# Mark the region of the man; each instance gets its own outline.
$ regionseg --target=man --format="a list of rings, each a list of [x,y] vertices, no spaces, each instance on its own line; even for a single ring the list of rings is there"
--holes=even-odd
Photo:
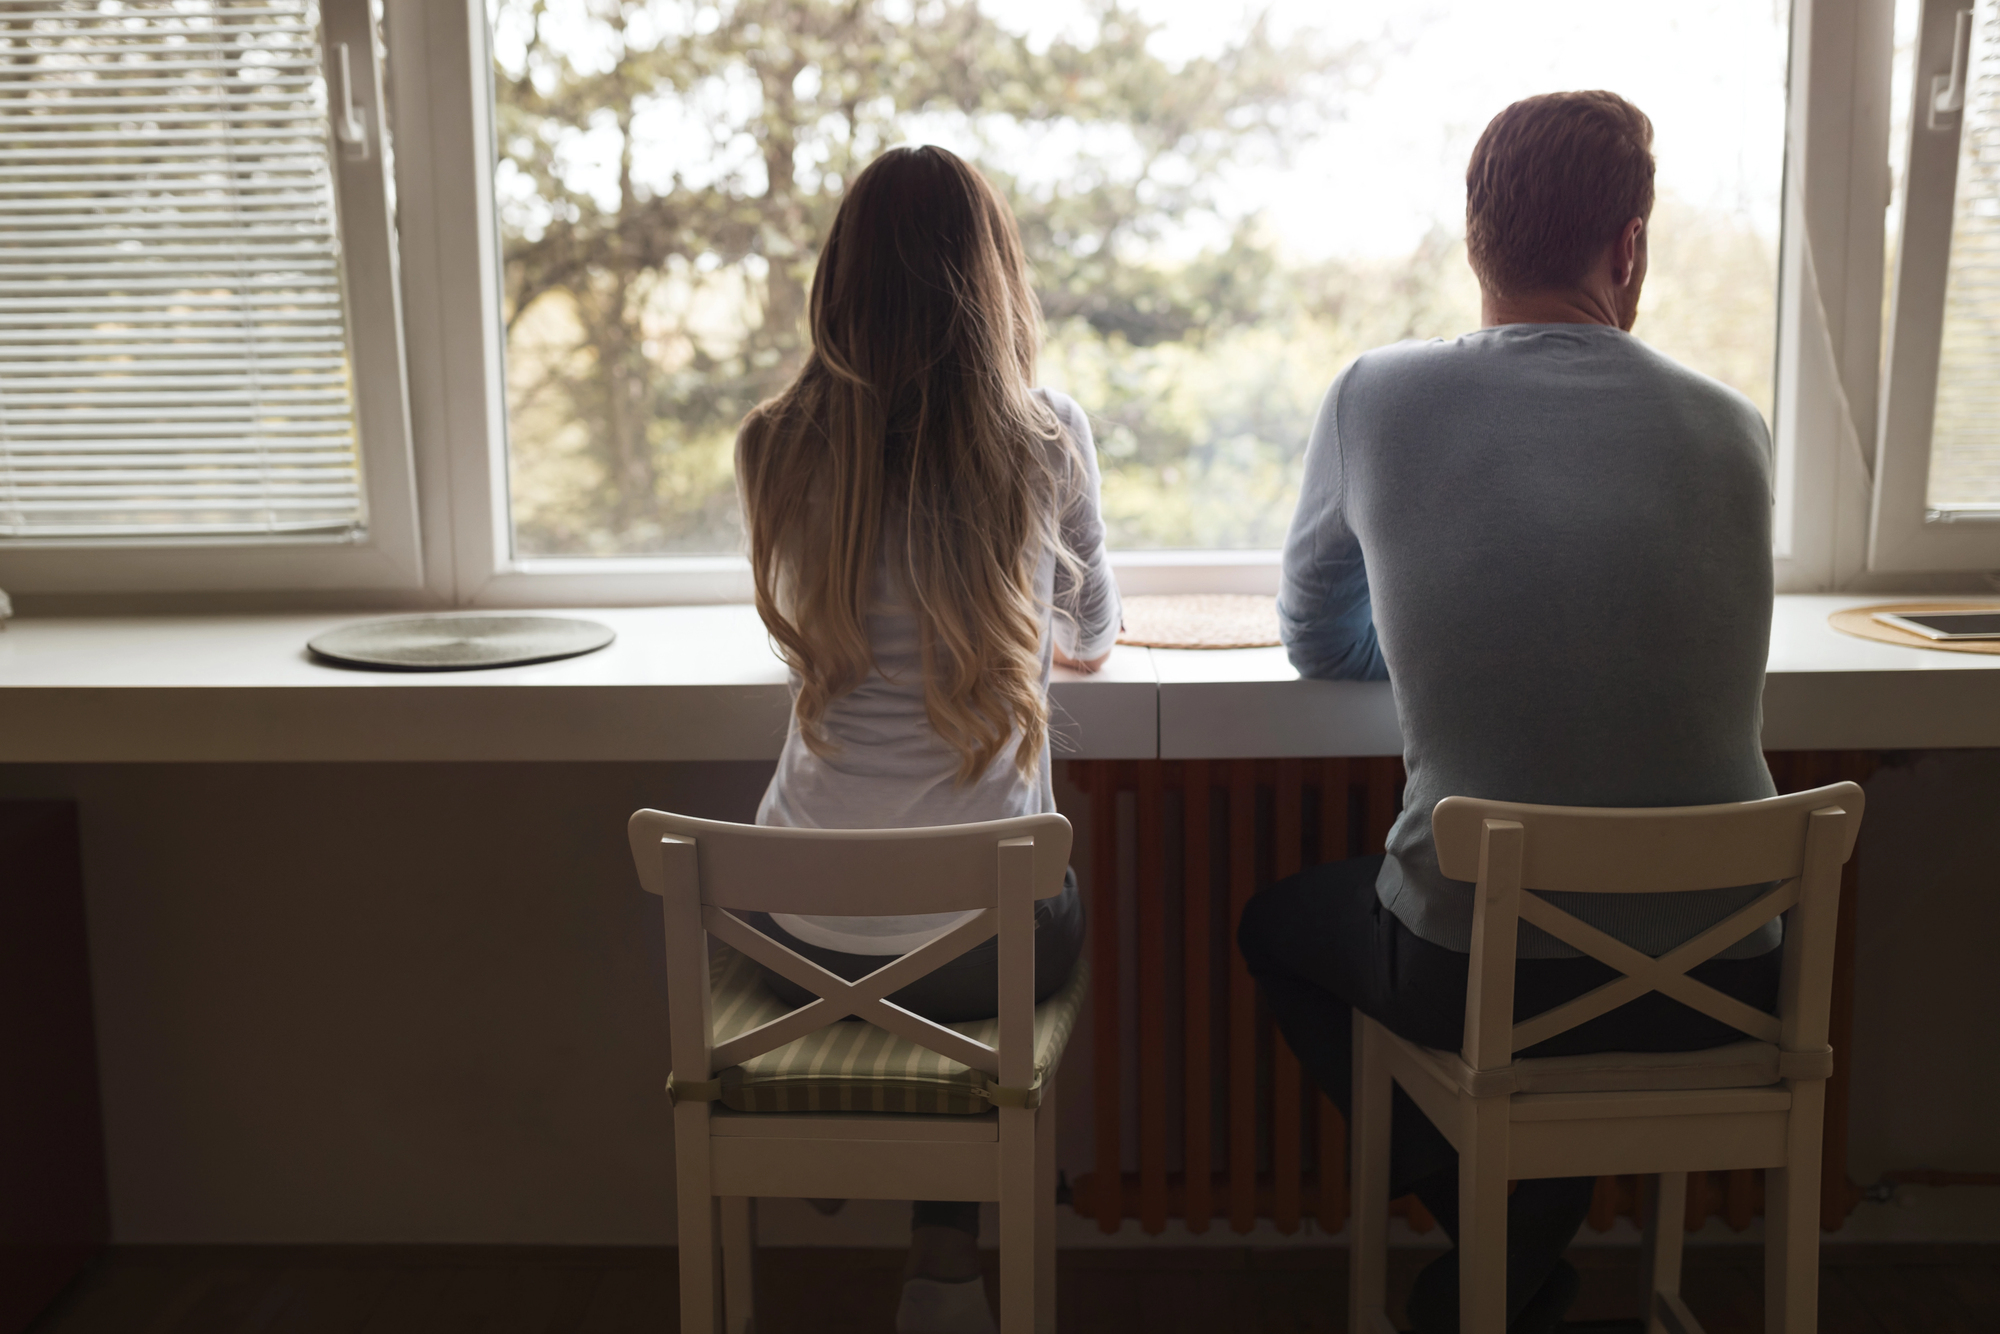
[[[1473,886],[1442,877],[1430,835],[1432,807],[1451,794],[1560,805],[1651,806],[1732,802],[1774,794],[1758,743],[1772,591],[1768,432],[1742,395],[1677,364],[1634,339],[1653,196],[1652,124],[1637,108],[1606,91],[1534,96],[1507,108],[1485,130],[1468,165],[1467,254],[1483,289],[1483,329],[1450,342],[1407,343],[1363,354],[1329,389],[1308,448],[1304,486],[1286,547],[1279,612],[1291,660],[1305,677],[1393,680],[1409,770],[1404,806],[1381,857],[1323,865],[1271,888],[1245,911],[1239,942],[1279,1025],[1322,1089],[1349,1107],[1352,1006],[1428,1047],[1461,1047]],[[1509,1204],[1509,1329],[1552,1330],[1575,1295],[1577,1278],[1561,1256],[1589,1209],[1590,1180],[1523,1181]],[[1661,955],[1756,896],[1752,887],[1667,896],[1550,895],[1570,912],[1651,955]],[[1695,1049],[1740,1040],[1735,1031],[1655,992],[1523,1054]],[[1393,1120],[1392,1191],[1414,1190],[1451,1236],[1456,1236],[1456,1155],[1399,1090]],[[1515,1011],[1523,1019],[1613,979],[1613,971],[1523,923]],[[1775,922],[1692,974],[1767,1012],[1775,1007],[1780,953]],[[1423,1271],[1408,1309],[1421,1334],[1458,1328],[1455,1251]]]

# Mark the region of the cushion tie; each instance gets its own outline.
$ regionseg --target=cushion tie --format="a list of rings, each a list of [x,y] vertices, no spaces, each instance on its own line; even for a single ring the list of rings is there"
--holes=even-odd
[[[722,1095],[723,1082],[719,1077],[704,1081],[688,1081],[680,1084],[670,1073],[666,1083],[666,1091],[671,1105],[677,1105],[681,1101],[698,1102],[709,1102],[719,1100]]]
[[[984,1087],[981,1091],[988,1103],[994,1107],[1031,1110],[1039,1107],[1042,1100],[1042,1086],[1038,1083],[1028,1088],[1020,1088],[991,1084]]]

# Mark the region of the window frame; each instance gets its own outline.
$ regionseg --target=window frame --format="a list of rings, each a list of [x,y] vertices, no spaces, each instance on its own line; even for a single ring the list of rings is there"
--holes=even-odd
[[[491,58],[485,0],[398,0],[383,6],[396,185],[394,218],[385,191],[367,208],[382,218],[380,267],[390,275],[386,298],[363,301],[359,254],[348,280],[359,389],[391,385],[403,427],[364,432],[371,510],[369,542],[347,548],[259,542],[255,561],[225,547],[0,551],[0,585],[18,592],[281,590],[303,603],[362,589],[376,602],[545,607],[749,601],[752,589],[747,562],[738,555],[604,559],[515,557],[510,529]],[[1779,290],[1774,445],[1777,587],[1781,593],[1911,585],[1913,573],[1871,560],[1877,514],[1894,494],[1879,442],[1884,227],[1894,0],[1793,0]],[[1276,591],[1279,551],[1113,551],[1112,564],[1126,593]],[[378,60],[375,86],[360,90],[370,124],[379,126],[385,91]],[[322,0],[324,16],[365,11],[369,0]],[[1922,583],[1935,588],[1966,580],[1933,563]],[[342,228],[358,216],[342,172]],[[380,352],[364,374],[358,351]]]
[[[1873,492],[1872,460],[1878,392],[1885,208],[1891,184],[1887,153],[1894,0],[1793,0],[1774,403],[1774,573],[1778,593],[1826,592],[1855,586],[1866,574],[1867,515]]]
[[[496,154],[489,26],[483,0],[417,0],[388,6],[403,271],[412,408],[418,434],[426,532],[449,527],[452,599],[462,605],[528,607],[749,602],[754,594],[748,560],[740,554],[609,558],[518,557],[513,553],[509,511],[499,225],[493,187]],[[1181,592],[1276,593],[1282,552],[1275,549],[1112,551],[1110,564],[1127,594]],[[442,244],[436,227],[452,218],[454,243]]]
[[[384,163],[382,55],[369,0],[320,0],[322,60],[342,42],[370,56],[350,64],[361,76],[350,91],[340,88],[337,72],[327,69],[329,100],[349,96],[368,134],[369,152],[351,159],[333,139],[329,107],[329,146],[340,240],[340,269],[367,515],[365,530],[358,538],[315,536],[8,540],[0,545],[0,586],[11,594],[60,595],[346,591],[388,592],[421,589],[424,583],[413,445],[404,377],[403,321],[397,273],[396,231]]]
[[[1934,517],[1927,504],[1933,428],[1964,117],[1962,111],[1947,129],[1932,129],[1928,124],[1933,75],[1952,75],[1957,14],[1974,9],[1969,0],[1923,0],[1913,61],[1912,100],[1902,218],[1887,343],[1883,410],[1875,457],[1877,483],[1871,514],[1869,568],[1885,572],[2000,569],[2000,516]]]
[[[1892,0],[1794,0],[1774,442],[1780,545],[1775,554],[1780,592],[1837,588],[1862,571],[1869,480],[1857,446],[1841,453],[1849,407],[1873,419],[1877,362]],[[509,531],[498,223],[492,187],[495,154],[488,22],[483,0],[424,0],[391,8],[391,45],[414,39],[420,8],[431,55],[451,54],[453,73],[409,94],[434,99],[433,134],[420,172],[399,122],[399,189],[407,215],[417,191],[436,190],[438,212],[474,223],[473,242],[450,254],[414,254],[407,220],[404,239],[405,301],[415,311],[418,285],[435,308],[410,329],[413,395],[438,401],[416,417],[448,419],[457,601],[468,605],[551,606],[747,601],[752,593],[748,564],[741,556],[517,559]],[[1125,593],[1276,592],[1282,554],[1277,550],[1112,551],[1111,562]],[[448,369],[427,354],[441,344],[480,348]],[[1816,248],[1834,259],[1811,283],[1810,256]],[[1819,246],[1792,244],[1810,223]],[[399,83],[394,100],[400,117],[410,101]],[[1861,105],[1841,97],[1843,88],[1861,93]],[[1819,356],[1801,358],[1798,349],[1815,345]]]

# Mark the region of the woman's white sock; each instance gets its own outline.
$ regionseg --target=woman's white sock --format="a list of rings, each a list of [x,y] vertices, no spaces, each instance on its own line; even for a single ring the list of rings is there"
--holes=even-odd
[[[895,1324],[897,1334],[997,1334],[997,1325],[988,1302],[982,1277],[952,1283],[921,1277],[905,1280]]]

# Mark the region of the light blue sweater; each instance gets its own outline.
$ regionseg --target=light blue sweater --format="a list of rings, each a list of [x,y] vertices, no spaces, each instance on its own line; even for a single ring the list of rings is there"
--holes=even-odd
[[[1472,886],[1442,876],[1431,839],[1430,812],[1448,794],[1577,806],[1660,806],[1754,800],[1775,792],[1760,750],[1761,697],[1772,606],[1770,446],[1763,420],[1748,399],[1607,326],[1562,324],[1497,326],[1448,342],[1406,343],[1364,354],[1342,372],[1326,396],[1307,451],[1305,482],[1286,546],[1279,616],[1292,662],[1305,677],[1393,681],[1409,779],[1377,889],[1384,903],[1415,935],[1458,952],[1471,948]],[[1757,886],[1668,895],[1550,895],[1559,907],[1657,957],[1751,900]],[[1522,957],[1570,957],[1577,951],[1523,923]],[[1727,958],[1761,954],[1779,941],[1776,922],[1725,952]]]

